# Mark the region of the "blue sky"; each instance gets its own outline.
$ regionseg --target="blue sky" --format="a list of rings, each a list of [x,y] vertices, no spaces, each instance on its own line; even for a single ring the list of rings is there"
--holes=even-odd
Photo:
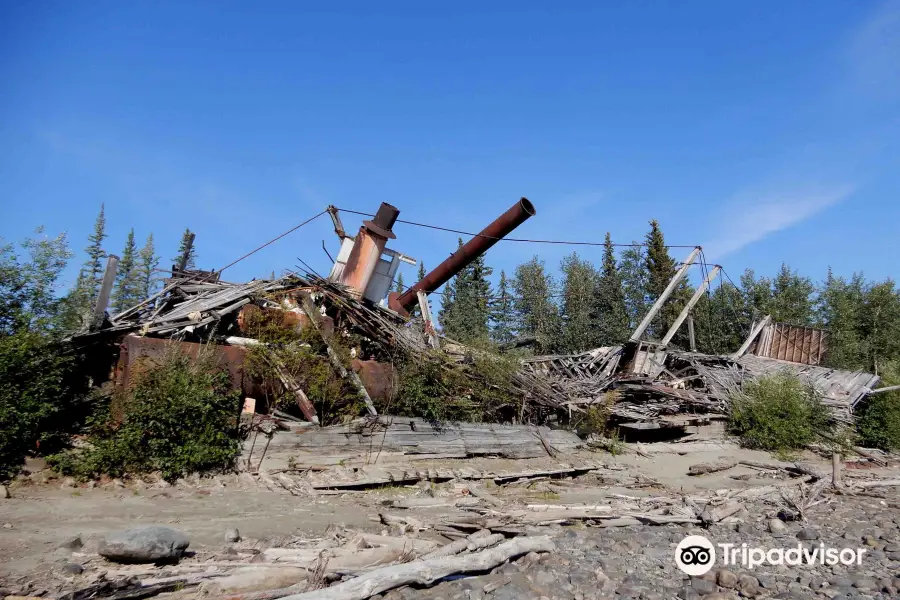
[[[734,277],[747,267],[772,274],[782,261],[819,280],[831,265],[839,275],[862,269],[873,279],[897,275],[900,233],[900,3],[859,1],[723,2],[416,3],[182,2],[33,2],[0,0],[0,200],[4,209],[0,237],[19,239],[41,224],[51,233],[67,231],[75,249],[82,249],[100,204],[105,202],[109,228],[108,251],[119,252],[130,226],[141,241],[151,230],[167,263],[185,226],[196,231],[200,267],[217,268],[331,204],[371,212],[384,200],[401,208],[401,218],[477,231],[523,195],[533,200],[538,214],[516,232],[517,237],[601,240],[607,230],[618,243],[642,238],[650,218],[657,218],[672,244],[699,244]],[[320,270],[328,270],[322,239],[333,253],[338,245],[326,216],[226,272],[226,279],[242,280],[295,266],[298,255]],[[456,236],[399,225],[393,246],[433,267],[456,247]],[[554,267],[570,248],[501,242],[487,258],[498,272],[538,254]],[[600,249],[579,249],[579,253],[599,262]],[[344,222],[351,230],[360,222],[347,214]]]

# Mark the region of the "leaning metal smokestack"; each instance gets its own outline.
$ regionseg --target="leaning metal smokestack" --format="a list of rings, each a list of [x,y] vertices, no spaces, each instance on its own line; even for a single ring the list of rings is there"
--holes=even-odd
[[[455,275],[499,241],[536,213],[535,208],[529,200],[523,197],[499,217],[418,282],[401,294],[396,292],[389,295],[389,307],[404,316],[417,302],[417,291],[422,291],[429,294],[451,279]]]
[[[395,239],[396,235],[391,231],[400,211],[395,207],[386,203],[382,203],[373,220],[366,220],[360,229],[340,279],[346,285],[358,296],[363,296],[384,250],[388,239]]]

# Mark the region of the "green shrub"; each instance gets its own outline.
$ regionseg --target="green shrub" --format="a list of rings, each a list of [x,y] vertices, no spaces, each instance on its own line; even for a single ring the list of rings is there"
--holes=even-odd
[[[856,422],[860,443],[865,446],[878,448],[889,451],[900,451],[900,392],[889,392],[870,396],[858,412]]]
[[[518,366],[514,358],[499,356],[480,351],[474,353],[464,365],[450,361],[443,355],[439,353],[395,363],[396,373],[395,397],[390,404],[379,407],[382,411],[403,416],[414,416],[436,421],[502,421],[504,412],[513,414],[520,403],[511,391],[511,378]]]
[[[816,390],[810,385],[804,383],[791,373],[783,372],[744,382],[742,393],[732,396],[729,419],[729,430],[740,437],[743,446],[778,452],[784,454],[803,448],[820,439],[819,434],[832,432],[828,409],[822,403]]]
[[[69,434],[78,424],[77,406],[83,395],[84,377],[80,376],[79,360],[64,347],[49,340],[46,335],[25,331],[9,335],[0,335],[0,439],[0,482],[17,474],[26,455],[33,453],[53,453],[65,445]]]
[[[123,415],[121,422],[115,422],[108,410],[98,410],[93,422],[88,448],[81,451],[70,451],[54,457],[53,464],[65,474],[88,477],[104,474],[119,476],[157,471],[170,480],[195,472],[223,471],[232,468],[240,449],[237,426],[240,404],[240,393],[232,390],[228,372],[216,362],[212,353],[207,352],[194,359],[172,348],[159,363],[137,372],[133,386],[114,400]]]

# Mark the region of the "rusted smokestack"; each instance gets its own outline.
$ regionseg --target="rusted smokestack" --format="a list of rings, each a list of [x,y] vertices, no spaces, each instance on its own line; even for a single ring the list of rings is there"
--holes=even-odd
[[[387,240],[396,238],[392,231],[392,226],[396,222],[399,212],[398,208],[386,203],[382,203],[373,220],[365,220],[355,240],[354,245],[341,276],[341,282],[348,286],[359,296],[363,296],[374,272],[379,259],[384,251]]]
[[[536,213],[535,209],[530,201],[523,197],[499,217],[418,282],[402,294],[395,292],[389,295],[389,307],[404,316],[417,302],[417,294],[419,290],[429,294],[442,285],[499,241]]]

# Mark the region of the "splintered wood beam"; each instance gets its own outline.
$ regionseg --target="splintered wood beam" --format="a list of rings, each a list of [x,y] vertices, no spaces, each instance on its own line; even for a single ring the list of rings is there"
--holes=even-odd
[[[685,306],[664,337],[661,342],[662,347],[668,345],[690,312],[700,299],[709,287],[712,281],[718,274],[721,269],[717,264],[708,274],[702,283],[698,288],[690,300]]]
[[[771,323],[772,317],[768,315],[754,326],[750,334],[738,350],[731,356],[732,360],[738,360],[746,353],[753,340],[758,336],[765,326]]]
[[[437,334],[433,325],[433,321],[427,296],[422,290],[416,292],[424,323],[426,337],[430,345],[434,349],[440,349],[440,343]]]
[[[115,280],[119,257],[115,255],[109,255],[106,267],[100,288],[99,293],[93,312],[90,329],[92,331],[99,329],[102,326],[106,310]]]
[[[686,274],[688,269],[700,253],[701,248],[698,246],[692,250],[682,265],[670,281],[667,287],[653,305],[642,321],[631,335],[630,340],[634,342],[639,341],[652,321],[656,316]]]
[[[300,293],[300,305],[302,309],[319,332],[326,346],[326,350],[330,360],[341,376],[349,381],[357,390],[363,399],[369,414],[373,416],[377,416],[377,411],[371,398],[358,375],[354,372],[345,368],[339,356],[332,346],[330,341],[330,337],[321,325],[321,315],[316,308],[310,296],[306,293]]]
[[[688,318],[689,345],[691,352],[696,352],[697,350],[695,334],[694,322],[693,315],[689,313]]]

